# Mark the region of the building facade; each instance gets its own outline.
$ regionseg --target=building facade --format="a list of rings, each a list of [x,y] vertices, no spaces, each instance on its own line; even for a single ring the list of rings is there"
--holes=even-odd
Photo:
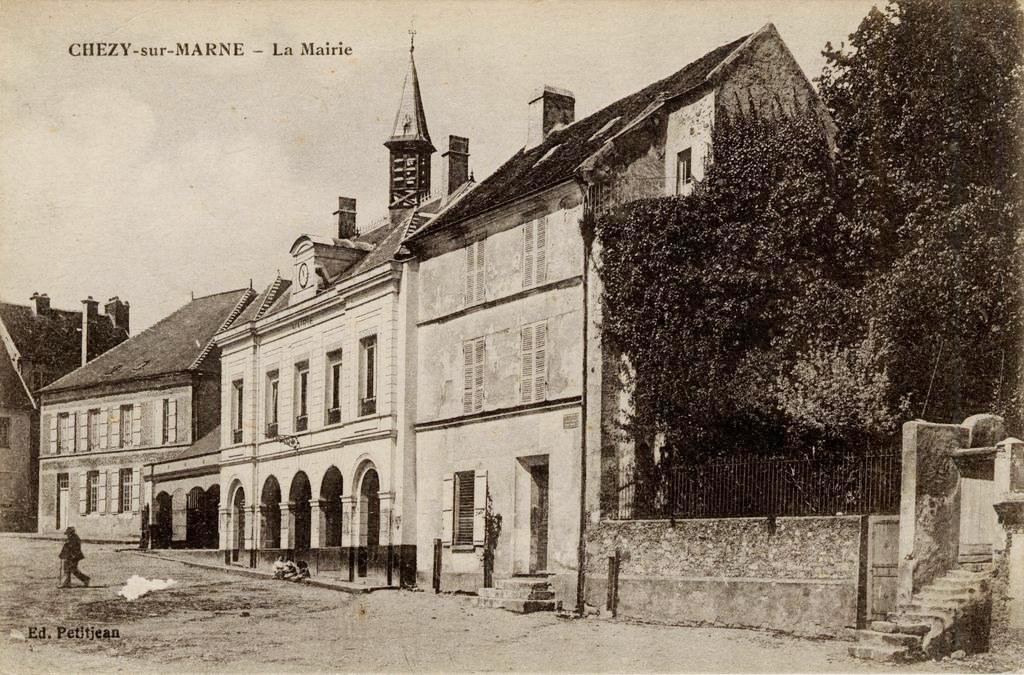
[[[164,516],[155,510],[160,500],[148,501],[144,483],[148,465],[179,456],[220,423],[220,356],[210,340],[216,331],[230,325],[256,295],[251,288],[196,298],[159,322],[41,390],[41,455],[39,476],[38,531],[55,533],[71,525],[85,538],[138,541],[143,532],[144,512],[153,523],[162,523]],[[174,536],[157,532],[157,541]]]
[[[39,446],[39,392],[43,387],[126,339],[129,327],[129,304],[114,297],[105,305],[106,315],[98,314],[98,303],[90,297],[83,302],[83,312],[54,309],[47,294],[34,293],[28,306],[0,302],[0,388],[0,526],[0,530],[32,531],[36,529]]]

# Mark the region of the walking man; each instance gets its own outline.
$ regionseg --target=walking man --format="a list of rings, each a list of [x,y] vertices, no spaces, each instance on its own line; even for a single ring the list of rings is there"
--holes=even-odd
[[[72,574],[83,583],[83,586],[89,586],[90,577],[84,574],[78,570],[78,564],[80,560],[85,559],[81,549],[81,541],[75,532],[74,527],[68,527],[65,531],[66,539],[59,555],[62,562],[62,575],[63,579],[60,587],[65,588],[70,587],[70,579]]]

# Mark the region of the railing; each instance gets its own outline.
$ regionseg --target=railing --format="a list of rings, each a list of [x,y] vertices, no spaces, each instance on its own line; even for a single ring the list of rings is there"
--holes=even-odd
[[[341,419],[341,413],[340,408],[330,408],[327,413],[327,424],[335,424],[340,423]]]
[[[369,398],[364,398],[360,400],[360,415],[363,416],[374,414],[376,413],[376,397],[371,397]]]
[[[308,417],[305,415],[300,415],[295,418],[295,430],[299,432],[307,430],[308,426]]]
[[[232,442],[236,444],[242,443],[243,437],[243,433],[242,429],[232,429]]]
[[[745,457],[714,461],[706,464],[677,466],[661,471],[659,476],[644,480],[635,476],[631,467],[619,468],[617,516],[621,519],[652,518],[704,518],[854,514],[893,514],[899,511],[901,488],[901,464],[899,452],[861,454],[840,459],[769,459]]]
[[[274,422],[275,423],[269,423],[266,425],[265,436],[267,438],[275,438],[278,434],[278,423]]]

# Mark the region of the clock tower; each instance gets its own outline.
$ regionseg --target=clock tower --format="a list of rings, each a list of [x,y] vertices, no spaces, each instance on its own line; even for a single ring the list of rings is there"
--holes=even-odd
[[[402,95],[391,136],[384,144],[388,148],[390,155],[389,184],[389,203],[393,216],[407,209],[415,207],[431,192],[431,155],[436,151],[430,139],[423,107],[414,57],[414,41],[415,31],[411,31],[409,70],[403,84]]]

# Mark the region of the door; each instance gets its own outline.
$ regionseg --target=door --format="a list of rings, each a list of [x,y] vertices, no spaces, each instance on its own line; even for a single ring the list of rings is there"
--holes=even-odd
[[[868,526],[868,570],[866,596],[867,600],[867,621],[886,619],[888,614],[896,611],[896,603],[898,560],[899,516],[870,516]]]
[[[961,510],[959,552],[960,562],[986,562],[991,560],[993,543],[995,542],[998,525],[997,514],[993,507],[994,499],[994,481],[982,478],[961,477]]]
[[[61,530],[68,526],[68,505],[69,499],[68,474],[58,474],[57,509],[57,518],[56,529]]]
[[[530,561],[529,572],[534,573],[546,571],[548,564],[548,521],[549,503],[548,496],[549,476],[548,463],[533,465],[530,471],[532,480],[531,489],[530,532]]]

